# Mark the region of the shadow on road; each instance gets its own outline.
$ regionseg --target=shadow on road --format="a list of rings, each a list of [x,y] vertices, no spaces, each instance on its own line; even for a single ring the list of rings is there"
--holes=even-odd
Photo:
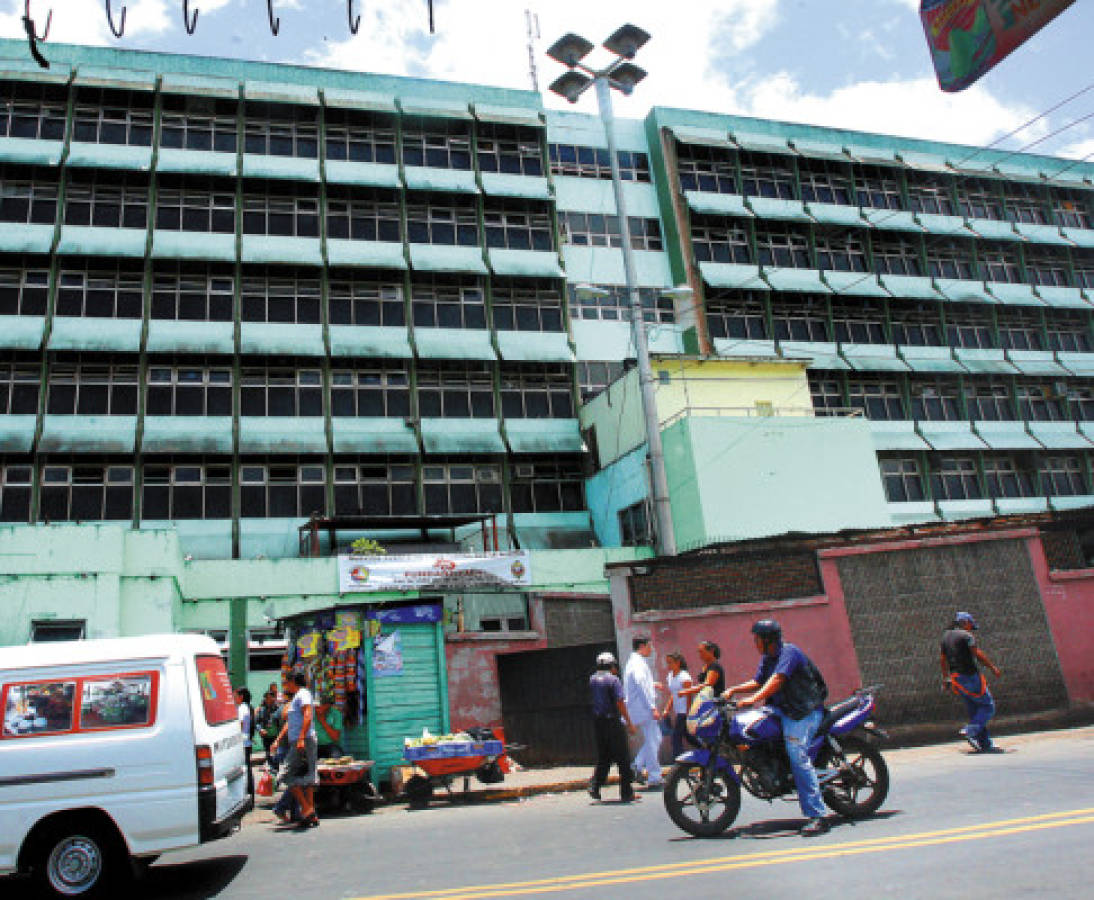
[[[673,837],[673,841],[748,839],[757,840],[767,840],[779,838],[799,837],[799,830],[806,821],[800,817],[793,818],[763,820],[739,827],[727,829],[724,833],[707,838],[698,838],[690,836]],[[853,828],[872,821],[881,821],[903,814],[903,810],[884,810],[857,820],[851,820],[831,815],[826,819],[834,834],[844,828]]]
[[[233,882],[246,865],[249,857],[242,855],[233,855],[188,862],[157,864],[152,866],[141,880],[134,885],[138,895],[144,900],[155,898],[170,898],[174,900],[204,900],[218,895]]]

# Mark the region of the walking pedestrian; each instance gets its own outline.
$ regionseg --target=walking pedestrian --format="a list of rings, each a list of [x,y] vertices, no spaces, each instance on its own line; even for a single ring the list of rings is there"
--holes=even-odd
[[[979,647],[973,633],[979,627],[970,612],[958,611],[950,628],[945,631],[941,643],[940,661],[944,685],[964,701],[970,722],[961,732],[976,753],[998,752],[989,735],[987,724],[995,713],[995,705],[985,677],[977,665],[977,661],[992,671],[996,678],[1001,677],[1001,671]]]
[[[688,707],[688,695],[681,692],[692,686],[692,681],[682,652],[678,650],[670,653],[665,657],[670,671],[665,681],[669,697],[662,714],[671,724],[672,757],[674,761],[683,751],[684,740],[691,742],[686,730],[686,723]]]
[[[317,737],[314,725],[314,702],[311,692],[306,688],[307,679],[303,672],[296,672],[284,681],[283,690],[290,699],[285,715],[285,724],[274,743],[275,747],[285,741],[288,750],[280,777],[290,790],[299,807],[300,819],[297,828],[301,830],[318,826],[319,822],[314,806],[314,788],[317,781]]]
[[[636,729],[628,714],[621,682],[611,669],[617,666],[614,656],[609,652],[602,652],[597,658],[597,671],[589,678],[597,753],[597,763],[587,791],[596,801],[601,799],[600,789],[606,781],[612,765],[616,765],[620,782],[620,800],[626,803],[635,799],[627,736],[623,724],[625,720],[627,730],[632,732]]]
[[[253,749],[253,739],[256,725],[255,712],[251,702],[251,694],[248,688],[242,686],[234,691],[237,705],[237,713],[244,739],[244,749],[247,780],[247,789],[253,806],[254,800],[254,782],[251,761]]]
[[[279,732],[281,723],[278,717],[277,693],[268,691],[264,694],[262,703],[256,711],[255,715],[256,727],[262,743],[267,762],[271,763],[271,744]]]
[[[659,753],[662,736],[659,721],[661,714],[658,705],[656,692],[662,686],[654,681],[647,661],[652,652],[652,642],[648,636],[637,636],[632,641],[633,651],[625,665],[623,682],[625,701],[630,719],[640,736],[642,743],[633,765],[637,781],[641,779],[641,773],[645,770],[647,789],[659,790],[663,784]]]

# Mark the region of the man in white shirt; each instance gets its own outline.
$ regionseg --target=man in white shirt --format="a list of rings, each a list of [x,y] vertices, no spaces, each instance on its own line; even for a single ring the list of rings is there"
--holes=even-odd
[[[663,783],[659,755],[662,734],[659,723],[660,713],[658,708],[656,692],[659,686],[654,682],[647,660],[652,652],[652,644],[649,636],[638,636],[633,639],[633,651],[627,662],[624,673],[624,695],[629,716],[642,739],[642,745],[634,760],[633,769],[636,775],[644,770],[648,773],[647,788],[659,789]]]

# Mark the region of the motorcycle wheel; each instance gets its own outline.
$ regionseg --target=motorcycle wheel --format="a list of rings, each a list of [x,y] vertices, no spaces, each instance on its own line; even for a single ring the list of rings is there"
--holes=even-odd
[[[839,777],[825,785],[822,791],[824,801],[835,813],[850,819],[862,818],[878,811],[886,798],[889,787],[889,774],[886,762],[877,747],[864,739],[853,736],[839,738],[842,754],[827,753],[826,766],[839,767],[844,770]]]
[[[718,835],[727,829],[737,817],[741,801],[739,785],[726,771],[715,772],[709,792],[709,799],[704,784],[704,768],[698,765],[678,764],[673,767],[666,781],[663,791],[664,805],[671,820],[682,830],[696,837],[709,837]]]

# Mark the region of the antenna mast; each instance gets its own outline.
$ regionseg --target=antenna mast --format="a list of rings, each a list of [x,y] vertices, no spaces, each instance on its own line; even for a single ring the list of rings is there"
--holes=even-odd
[[[526,8],[525,13],[527,28],[528,42],[529,72],[533,90],[539,94],[538,76],[535,42],[541,38],[538,15]]]

